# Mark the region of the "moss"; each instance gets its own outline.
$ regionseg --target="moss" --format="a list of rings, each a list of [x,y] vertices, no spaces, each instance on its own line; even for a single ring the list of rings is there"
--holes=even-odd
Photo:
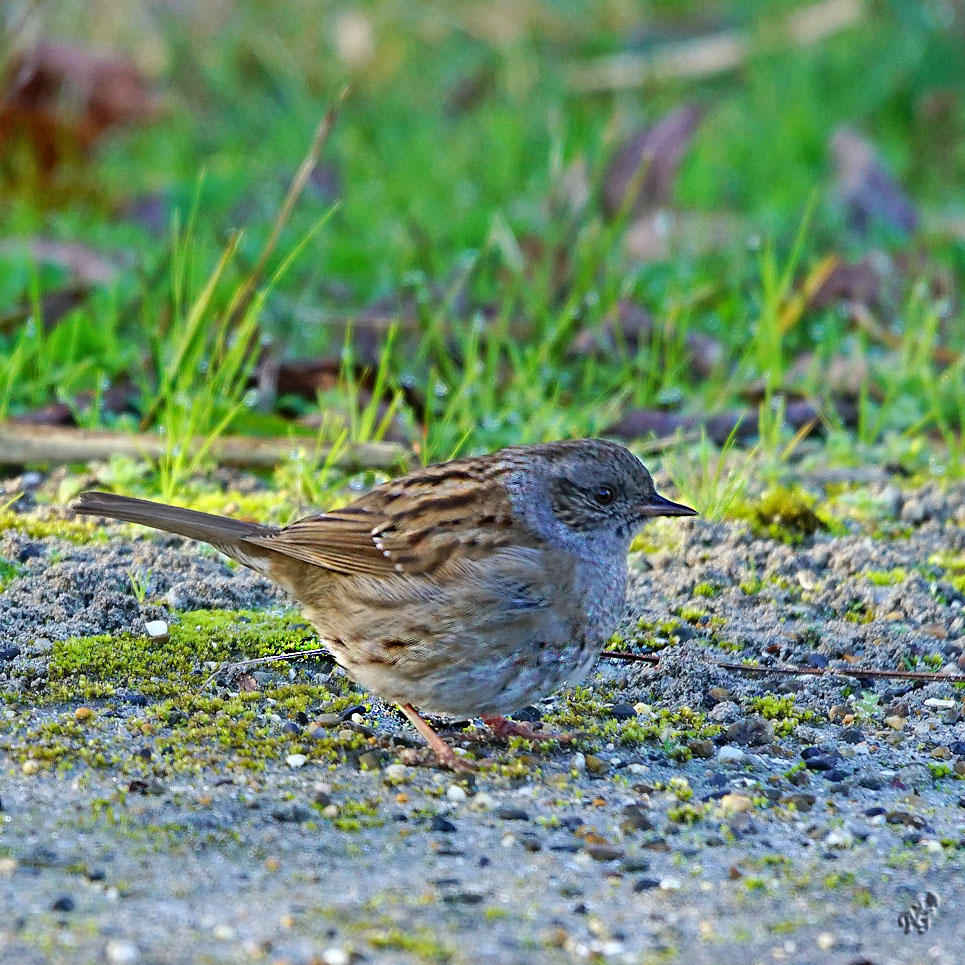
[[[782,541],[796,546],[819,531],[839,530],[840,526],[816,509],[817,498],[800,490],[794,490],[784,487],[776,487],[765,492],[758,501],[740,504],[734,508],[734,515],[747,521],[753,533],[758,536]]]
[[[368,942],[374,949],[407,952],[425,962],[448,962],[454,957],[454,951],[439,940],[434,929],[408,927],[404,930],[396,928],[375,931],[367,935]]]
[[[704,815],[704,809],[692,804],[687,803],[672,807],[667,810],[667,819],[675,823],[689,825],[699,822]]]
[[[364,829],[380,827],[385,823],[379,812],[377,805],[372,803],[348,800],[339,805],[339,814],[332,819],[333,826],[342,831],[349,832],[357,832]]]
[[[107,541],[106,530],[89,520],[60,518],[52,515],[43,518],[33,513],[17,513],[10,509],[0,511],[0,531],[11,530],[21,533],[33,539],[58,538],[78,544]]]
[[[22,570],[20,566],[7,559],[0,557],[0,594],[6,589],[6,587],[21,575]]]
[[[755,572],[743,579],[739,584],[741,591],[746,595],[754,596],[761,592],[764,584],[762,579]]]
[[[706,598],[713,598],[719,595],[722,591],[721,587],[709,581],[704,581],[695,586],[693,592],[695,596]]]
[[[845,621],[860,624],[871,623],[874,619],[874,612],[871,606],[863,600],[853,600],[849,605],[847,609],[842,616]]]
[[[50,662],[51,691],[55,695],[68,700],[79,692],[87,696],[109,696],[117,686],[136,687],[141,693],[157,697],[174,696],[183,692],[187,682],[194,688],[209,675],[204,663],[219,663],[232,659],[256,658],[317,647],[317,639],[308,627],[289,616],[253,611],[195,611],[182,614],[177,622],[172,622],[169,639],[162,644],[146,637],[131,635],[73,638],[55,643]]]
[[[94,767],[112,766],[129,775],[144,773],[144,761],[130,754],[129,735],[153,741],[153,773],[196,773],[207,767],[261,770],[268,761],[303,752],[315,763],[331,763],[374,744],[374,739],[346,730],[320,732],[320,736],[304,737],[284,733],[280,722],[298,715],[341,710],[358,700],[357,692],[335,693],[324,687],[288,683],[260,691],[223,695],[199,690],[209,672],[204,663],[238,657],[256,657],[314,647],[315,641],[308,628],[285,615],[253,612],[198,611],[184,614],[172,627],[170,639],[162,644],[136,636],[76,638],[54,644],[46,694],[38,694],[38,702],[110,699],[118,688],[129,688],[150,701],[132,717],[121,720],[100,714],[82,726],[70,712],[0,742],[0,748],[19,761],[34,760],[44,766],[68,769],[80,761]],[[128,740],[117,741],[118,728],[126,729]]]
[[[793,733],[797,725],[803,721],[811,720],[814,716],[813,712],[799,710],[795,705],[795,695],[780,696],[770,694],[752,698],[750,702],[751,707],[763,717],[773,722],[775,734],[779,736],[788,736]]]
[[[863,573],[864,578],[876,586],[893,586],[904,582],[908,576],[908,571],[903,568],[899,567],[891,570],[868,570]]]

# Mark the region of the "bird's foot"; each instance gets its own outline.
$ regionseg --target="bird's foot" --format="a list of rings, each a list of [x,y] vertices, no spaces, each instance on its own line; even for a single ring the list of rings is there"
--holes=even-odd
[[[484,717],[483,720],[495,736],[500,738],[519,737],[530,740],[539,741],[552,740],[562,742],[571,741],[574,736],[570,734],[558,734],[535,730],[530,722],[517,722],[502,716]]]
[[[470,761],[457,754],[432,728],[429,724],[415,709],[411,704],[398,705],[404,714],[423,737],[436,756],[440,763],[456,772],[471,772],[476,770],[476,766]]]

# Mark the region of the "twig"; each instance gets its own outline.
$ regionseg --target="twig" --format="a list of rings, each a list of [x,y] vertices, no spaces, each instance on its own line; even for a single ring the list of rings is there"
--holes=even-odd
[[[267,264],[278,244],[283,230],[289,219],[296,203],[316,166],[338,118],[341,108],[351,89],[346,86],[318,124],[308,151],[292,180],[275,222],[256,263],[246,279],[234,302],[231,318],[232,323],[237,322],[248,309],[256,289],[262,278]]]
[[[157,460],[165,450],[166,444],[162,436],[150,433],[120,433],[51,426],[10,423],[0,423],[0,465],[58,465],[108,459],[114,455]],[[314,440],[294,436],[290,438],[223,436],[211,443],[209,455],[216,463],[244,468],[273,468],[303,449],[323,463],[331,447],[317,447]],[[334,465],[343,468],[389,469],[412,464],[413,452],[400,444],[388,442],[346,443],[334,457]],[[204,440],[196,440],[192,445],[201,446]]]
[[[731,671],[767,674],[771,673],[788,675],[843,676],[862,678],[896,679],[934,683],[965,683],[965,674],[919,671],[884,670],[858,667],[840,668],[806,668],[783,666],[763,666],[714,661],[712,666]],[[645,662],[656,664],[660,662],[659,655],[603,650],[601,656],[626,662]]]
[[[620,53],[600,58],[571,68],[568,79],[570,87],[582,93],[604,92],[638,88],[653,80],[708,77],[735,69],[747,61],[754,50],[754,36],[750,31],[728,30],[690,40],[664,45],[649,53]],[[779,34],[798,47],[810,46],[853,25],[862,17],[863,0],[823,0],[794,12],[780,23]]]
[[[313,656],[331,656],[331,652],[324,648],[314,648],[306,650],[284,653],[257,658],[253,658],[233,663],[222,663],[205,681],[199,690],[204,691],[220,674],[236,670],[245,667],[267,663]]]

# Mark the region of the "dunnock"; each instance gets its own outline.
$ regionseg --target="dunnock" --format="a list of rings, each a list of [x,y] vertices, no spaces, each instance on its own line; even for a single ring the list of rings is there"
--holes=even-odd
[[[626,448],[604,440],[585,439],[507,448],[494,453],[426,467],[377,487],[349,505],[278,529],[113,494],[88,492],[81,495],[75,511],[138,523],[210,543],[228,556],[277,582],[299,602],[334,658],[357,682],[403,710],[443,763],[455,768],[467,766],[415,710],[459,717],[481,716],[498,734],[531,732],[500,717],[584,676],[618,623],[625,600],[628,549],[635,534],[651,516],[692,516],[696,511],[657,495],[649,472]]]

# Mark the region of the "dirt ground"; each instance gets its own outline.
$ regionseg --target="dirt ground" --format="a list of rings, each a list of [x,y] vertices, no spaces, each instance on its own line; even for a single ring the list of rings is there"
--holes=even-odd
[[[260,666],[203,683],[219,660],[311,645],[312,635],[273,587],[194,544],[120,527],[75,527],[27,499],[6,516],[0,552],[0,960],[12,963],[471,962],[958,963],[965,936],[965,688],[960,684],[844,676],[855,667],[965,673],[965,488],[901,490],[886,481],[820,493],[819,515],[785,511],[740,522],[668,521],[650,528],[631,560],[632,586],[618,648],[660,654],[659,665],[602,659],[587,684],[522,712],[550,732],[573,732],[571,743],[500,743],[469,722],[452,722],[447,737],[484,765],[470,779],[436,768],[401,715],[359,691],[324,657]],[[805,677],[724,669],[725,662],[804,667],[829,672]],[[928,891],[940,902],[913,921],[898,921]],[[161,620],[168,630],[151,637],[146,624]]]

